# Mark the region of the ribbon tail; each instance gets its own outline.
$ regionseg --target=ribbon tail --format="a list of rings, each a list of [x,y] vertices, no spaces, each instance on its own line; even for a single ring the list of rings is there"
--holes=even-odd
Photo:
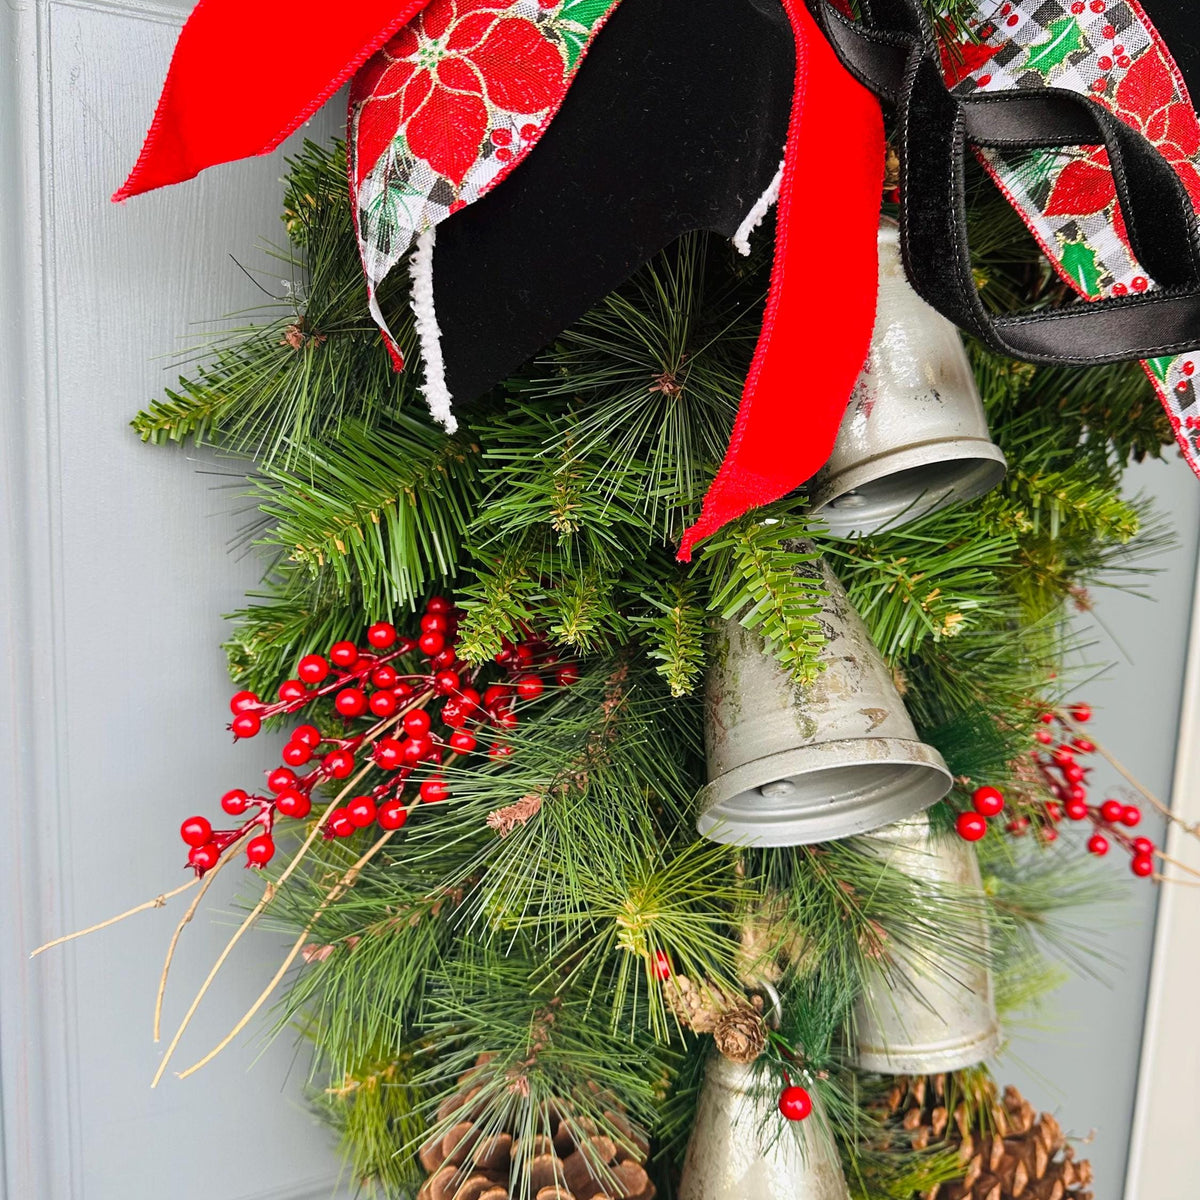
[[[237,0],[199,0],[179,36],[157,109],[136,164],[114,201],[192,178],[209,166],[270,152],[306,120],[383,45],[426,6],[429,0],[359,0],[347,5],[331,5],[325,0],[293,0],[286,6]]]
[[[775,255],[763,324],[724,461],[706,496],[698,521],[683,534],[678,560],[689,561],[695,544],[748,510],[783,497],[808,479],[827,461],[854,384],[867,356],[874,322],[877,287],[877,234],[885,151],[882,116],[876,99],[842,67],[802,0],[783,0],[796,42],[796,78],[778,205]]]

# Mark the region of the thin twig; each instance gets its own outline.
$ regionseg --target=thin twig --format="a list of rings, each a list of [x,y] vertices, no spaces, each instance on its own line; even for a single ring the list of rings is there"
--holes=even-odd
[[[230,1031],[207,1055],[177,1075],[181,1079],[186,1078],[209,1063],[241,1033],[274,991],[292,964],[299,955],[310,933],[325,910],[350,888],[354,885],[361,870],[387,842],[396,830],[388,830],[344,873],[339,882],[330,889],[300,934],[275,974],[251,1006]]]
[[[153,1029],[153,1039],[156,1044],[160,1041],[161,1029],[161,1017],[166,985],[176,949],[184,928],[193,918],[204,896],[219,872],[233,858],[233,853],[242,839],[244,834],[228,847],[225,854],[212,869],[203,876],[203,885],[178,923],[171,938],[162,969],[156,998]]]
[[[198,878],[194,878],[179,887],[140,904],[120,914],[88,927],[57,938],[40,946],[30,953],[30,958],[36,957],[46,950],[106,928],[142,911],[149,909],[163,907],[168,900],[195,886],[200,882]]]
[[[278,880],[267,885],[261,898],[231,937],[217,959],[193,1000],[164,1055],[152,1081],[151,1088],[157,1087],[174,1052],[205,994],[236,944],[270,902],[278,888],[290,877],[323,829],[330,814],[340,802],[372,768],[374,764],[368,763],[354,776],[326,809]]]

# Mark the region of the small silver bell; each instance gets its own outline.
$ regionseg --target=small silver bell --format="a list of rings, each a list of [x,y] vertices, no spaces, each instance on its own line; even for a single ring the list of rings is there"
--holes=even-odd
[[[904,275],[896,223],[884,217],[878,230],[879,292],[877,315],[868,360],[853,391],[829,461],[812,483],[812,507],[834,536],[864,536],[885,527],[897,527],[944,507],[982,495],[1003,480],[1007,465],[1003,454],[991,441],[973,372],[956,328],[917,295]]]
[[[918,955],[901,946],[894,951],[889,970],[874,974],[854,1010],[855,1063],[860,1069],[890,1074],[930,1074],[956,1070],[982,1062],[996,1053],[1000,1043],[1000,1030],[994,1003],[991,974],[986,964],[987,924],[983,908],[971,909],[970,896],[982,897],[982,882],[974,847],[957,837],[935,837],[924,814],[874,833],[875,850],[893,867],[949,899],[967,898],[964,920],[975,925],[959,932],[965,953],[958,955],[925,951]]]
[[[779,1113],[774,1098],[755,1086],[753,1066],[734,1064],[715,1052],[711,1056],[683,1166],[677,1200],[850,1200],[835,1143],[821,1112],[816,1107],[804,1121],[788,1122]]]
[[[709,782],[700,796],[699,833],[714,840],[760,846],[786,846],[833,840],[875,829],[924,809],[945,795],[953,781],[938,751],[919,740],[887,666],[839,582],[822,561],[803,568],[819,574],[828,595],[820,618],[827,641],[819,656],[826,667],[809,686],[799,687],[758,636],[730,619],[719,626],[707,682],[706,741]]]

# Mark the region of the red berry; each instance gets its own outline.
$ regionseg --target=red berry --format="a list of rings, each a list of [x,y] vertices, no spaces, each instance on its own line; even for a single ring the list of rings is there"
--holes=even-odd
[[[494,759],[500,759],[509,757],[513,755],[514,751],[512,746],[497,743],[492,745],[489,751],[489,758]]]
[[[328,675],[331,669],[328,662],[322,655],[310,654],[300,660],[297,667],[297,675],[304,682],[308,684],[316,684],[322,682]]]
[[[379,825],[386,830],[393,830],[398,829],[404,825],[408,817],[407,809],[403,801],[399,799],[391,799],[378,808],[377,818]]]
[[[465,713],[469,716],[480,707],[482,700],[479,692],[470,686],[461,689],[456,699]]]
[[[284,748],[281,755],[285,763],[291,766],[302,766],[312,758],[312,749],[304,743],[291,741]]]
[[[1132,844],[1136,853],[1146,855],[1152,855],[1155,849],[1154,843],[1149,839],[1145,837],[1137,837]]]
[[[1077,784],[1070,787],[1067,792],[1067,799],[1074,801],[1086,801],[1087,795],[1087,790],[1081,785]]]
[[[295,789],[285,789],[276,798],[276,807],[278,812],[286,817],[294,819],[304,819],[311,810],[311,801],[307,795]]]
[[[492,717],[494,724],[503,729],[511,729],[516,727],[518,723],[518,717],[511,709],[498,707],[493,712]]]
[[[405,714],[403,721],[403,727],[406,733],[413,737],[419,737],[427,733],[431,726],[431,720],[427,712],[422,709],[415,709]]]
[[[285,767],[273,769],[267,776],[267,784],[271,791],[277,793],[296,784],[297,776],[293,771]]]
[[[514,648],[512,644],[502,639],[502,649],[493,657],[495,662],[502,665],[507,663],[512,659]]]
[[[200,815],[187,818],[181,825],[180,832],[183,842],[192,847],[198,847],[208,842],[212,835],[212,826],[206,818]]]
[[[353,666],[359,660],[359,651],[353,642],[341,641],[331,647],[329,653],[329,659],[337,666],[344,668]]]
[[[444,613],[429,613],[423,616],[420,621],[420,628],[423,633],[440,633],[444,634],[448,631],[450,622],[449,617]]]
[[[234,718],[230,727],[235,736],[239,738],[249,738],[254,736],[260,731],[262,722],[257,713],[249,712],[243,712]]]
[[[232,789],[223,795],[220,802],[223,809],[226,813],[236,816],[244,813],[249,805],[249,796],[243,789]]]
[[[367,640],[370,645],[378,649],[385,649],[392,646],[397,638],[397,632],[394,626],[387,622],[381,622],[371,625],[367,632]]]
[[[542,693],[544,689],[543,681],[539,676],[530,674],[518,679],[516,684],[517,692],[521,699],[528,701],[536,700]]]
[[[1142,816],[1140,809],[1135,805],[1129,804],[1124,806],[1121,815],[1120,820],[1122,824],[1128,827],[1135,827],[1140,823]]]
[[[1052,826],[1045,826],[1040,831],[1040,836],[1043,841],[1047,843],[1055,841],[1058,837],[1058,830]]]
[[[398,740],[389,737],[381,739],[376,745],[373,756],[376,763],[385,770],[397,770],[404,762],[404,750],[402,745]]]
[[[389,664],[381,664],[373,669],[370,676],[370,681],[375,687],[385,689],[393,688],[399,680],[398,672]]]
[[[1054,739],[1054,735],[1049,731],[1044,729],[1035,731],[1035,738],[1040,744],[1048,745],[1052,743]]]
[[[349,837],[355,832],[356,827],[352,821],[346,808],[342,807],[336,807],[328,814],[325,824],[325,828],[336,837]]]
[[[517,662],[522,665],[527,665],[533,661],[534,655],[534,651],[532,645],[528,643],[521,643],[514,648],[513,655]]]
[[[1040,715],[1039,720],[1044,724],[1049,724],[1053,722],[1055,718],[1053,713],[1047,710]]]
[[[1121,821],[1124,811],[1124,806],[1118,801],[1113,799],[1109,799],[1104,801],[1100,808],[1101,815],[1105,821],[1111,824],[1115,824]]]
[[[370,795],[363,795],[354,798],[346,805],[345,809],[351,823],[357,828],[363,828],[373,823],[376,819],[377,811],[375,802]]]
[[[369,707],[372,714],[381,717],[388,717],[394,715],[399,705],[397,697],[390,691],[377,691],[370,696]]]
[[[299,702],[308,698],[308,690],[300,680],[290,679],[285,681],[278,687],[278,695],[280,700],[287,703]]]
[[[484,707],[491,708],[508,700],[510,693],[509,688],[502,684],[493,684],[487,688],[482,697]]]
[[[358,688],[346,688],[339,692],[335,699],[335,707],[340,714],[345,717],[357,717],[366,711],[368,703],[365,694]]]
[[[461,705],[453,700],[444,704],[439,715],[443,723],[453,728],[460,728],[466,723],[467,717]]]
[[[426,605],[426,610],[431,613],[449,613],[453,608],[452,603],[446,598],[439,595],[435,595],[429,599]]]
[[[325,768],[333,778],[338,779],[346,778],[353,772],[355,765],[354,756],[348,751],[339,749],[331,752],[323,758],[323,764]]]
[[[1087,739],[1078,737],[1073,739],[1072,746],[1078,751],[1082,753],[1093,753],[1096,749],[1096,745],[1091,741]]]
[[[457,691],[460,686],[461,680],[457,672],[450,670],[444,670],[437,673],[434,678],[434,687],[437,694],[448,695]]]
[[[430,739],[422,738],[406,738],[402,744],[402,762],[409,766],[416,766],[432,744]]]
[[[239,691],[230,699],[230,710],[235,715],[245,712],[252,712],[262,707],[261,702],[257,694],[251,691]]]
[[[802,1121],[812,1113],[813,1103],[808,1091],[797,1085],[790,1085],[781,1092],[778,1104],[780,1111],[784,1117],[790,1121]]]
[[[1019,836],[1023,834],[1030,824],[1028,817],[1020,816],[1007,823],[1006,830],[1011,834],[1015,836]]]
[[[445,801],[450,795],[449,789],[443,781],[435,778],[430,778],[421,783],[419,790],[421,800],[426,803],[439,803]]]
[[[1053,822],[1057,823],[1062,819],[1063,811],[1059,804],[1052,802],[1045,804],[1045,812],[1048,819]]]
[[[1061,767],[1066,767],[1074,764],[1074,752],[1073,747],[1063,744],[1056,747],[1053,756],[1053,761]]]
[[[1063,768],[1063,775],[1070,783],[1079,783],[1084,779],[1086,774],[1085,769],[1076,763],[1072,762]]]
[[[1085,10],[1085,5],[1083,0],[1074,0],[1071,6],[1071,10],[1072,14],[1077,15],[1082,14]]]
[[[436,672],[453,669],[457,663],[457,654],[453,647],[448,646],[432,657],[430,664],[432,670]]]
[[[208,842],[201,845],[192,847],[188,855],[188,861],[190,865],[202,874],[216,867],[220,856],[218,848],[215,843]]]
[[[463,731],[456,731],[449,737],[449,746],[458,753],[465,754],[475,750],[477,746],[477,739],[470,733]]]
[[[664,981],[670,979],[672,973],[669,959],[665,952],[660,949],[654,951],[654,970],[655,974],[659,980]]]
[[[246,856],[249,864],[256,867],[261,867],[268,863],[274,854],[275,848],[274,842],[270,835],[265,833],[250,840],[246,847]]]
[[[1001,812],[1004,806],[1004,797],[995,787],[985,786],[976,790],[973,794],[972,803],[976,812],[986,817],[992,817]]]
[[[578,667],[572,663],[568,663],[561,666],[556,673],[556,681],[559,687],[569,687],[579,681],[579,674]]]
[[[1154,870],[1154,864],[1153,859],[1150,855],[1136,854],[1132,859],[1130,865],[1131,870],[1134,875],[1140,877],[1147,877],[1153,874]]]
[[[1108,839],[1098,833],[1093,835],[1088,839],[1087,846],[1088,853],[1098,856],[1103,856],[1108,853],[1109,845]]]
[[[967,811],[959,814],[956,820],[956,829],[960,837],[967,841],[972,842],[980,840],[987,832],[987,823],[985,818],[977,812]]]
[[[1106,4],[1105,0],[1090,0],[1089,6],[1092,12],[1096,13],[1100,13],[1104,12],[1106,8]]]
[[[414,690],[410,684],[403,682],[398,682],[391,690],[398,700],[403,700],[411,696]]]
[[[1111,70],[1113,65],[1113,59],[1106,55],[1098,57],[1097,64],[1100,70],[1105,71]]]
[[[317,747],[323,739],[317,728],[309,723],[297,727],[290,736],[293,741],[305,744],[312,748]]]
[[[418,641],[418,647],[423,655],[431,658],[441,653],[445,647],[445,638],[440,632],[422,633]]]
[[[1085,801],[1069,800],[1065,806],[1066,815],[1072,820],[1077,821],[1085,819],[1088,815],[1089,809]]]
[[[1083,723],[1089,721],[1092,716],[1092,711],[1089,705],[1085,703],[1081,703],[1072,707],[1070,711],[1074,720]]]

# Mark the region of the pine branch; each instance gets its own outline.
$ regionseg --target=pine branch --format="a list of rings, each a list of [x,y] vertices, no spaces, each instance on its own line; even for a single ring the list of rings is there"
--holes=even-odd
[[[704,644],[707,620],[699,582],[685,577],[661,581],[654,594],[644,593],[641,597],[650,608],[650,612],[634,619],[640,636],[649,647],[649,657],[658,662],[657,672],[667,683],[673,697],[680,697],[692,694],[702,676],[706,659]]]

